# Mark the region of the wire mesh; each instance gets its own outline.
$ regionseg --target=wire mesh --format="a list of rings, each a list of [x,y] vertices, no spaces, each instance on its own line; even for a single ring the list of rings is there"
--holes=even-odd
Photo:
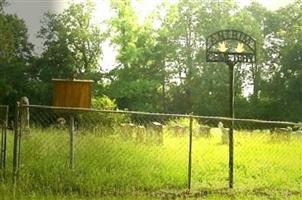
[[[244,121],[236,121],[237,129],[234,135],[236,143],[235,144],[235,168],[237,187],[242,187],[251,189],[260,187],[265,188],[292,190],[302,190],[302,138],[301,125],[299,124],[279,122],[268,122],[264,123],[259,121],[254,122]]]
[[[30,120],[29,129],[22,128],[21,139],[21,155],[19,185],[27,188],[40,189],[50,188],[54,191],[74,191],[82,193],[97,193],[135,191],[153,191],[161,189],[183,189],[187,188],[188,166],[188,130],[189,124],[186,119],[171,115],[172,116],[132,113],[128,113],[93,111],[80,111],[54,110],[50,108],[42,108],[30,107]]]
[[[193,170],[192,176],[193,184],[193,188],[223,188],[227,187],[229,178],[228,171],[229,171],[228,160],[229,156],[228,135],[228,129],[224,128],[225,120],[221,119],[199,118],[195,118],[193,128],[193,135],[194,137],[192,147],[193,145]]]
[[[146,113],[135,112],[69,109],[60,109],[51,107],[35,106],[29,106],[30,120],[27,128],[24,124],[21,131],[19,186],[29,189],[58,192],[101,193],[118,193],[142,191],[147,192],[162,190],[180,190],[187,189],[189,185],[193,189],[208,188],[226,188],[229,180],[229,131],[232,120],[225,118],[179,115]],[[300,124],[251,120],[243,120],[235,119],[234,136],[234,156],[235,160],[234,171],[235,187],[248,189],[253,188],[266,187],[276,189],[281,188],[302,191],[302,185],[302,133]],[[191,152],[190,149],[190,129],[192,134]]]
[[[302,191],[302,137],[301,124],[284,122],[275,122],[255,120],[248,120],[234,119],[234,176],[235,188],[240,189],[254,189],[259,188],[278,189]],[[193,142],[193,174],[194,186],[198,188],[211,187],[209,188],[225,187],[229,178],[228,170],[229,154],[229,130],[231,125],[232,119],[204,117],[195,117],[198,124],[196,128],[199,132]]]

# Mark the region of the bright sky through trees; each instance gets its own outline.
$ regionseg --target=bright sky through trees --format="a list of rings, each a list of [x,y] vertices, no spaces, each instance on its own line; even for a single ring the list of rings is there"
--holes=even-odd
[[[224,104],[228,97],[229,78],[226,65],[222,63],[211,64],[205,60],[205,38],[215,31],[225,29],[237,29],[249,34],[257,40],[257,63],[250,65],[236,65],[236,98],[238,117],[274,120],[301,121],[302,95],[301,85],[302,81],[301,63],[302,41],[302,0],[270,1],[217,0],[93,0],[86,2],[81,0],[4,0],[10,3],[1,14],[0,22],[2,55],[0,62],[4,73],[0,73],[1,99],[4,104],[11,104],[22,95],[30,96],[34,104],[49,105],[51,100],[52,78],[64,78],[92,79],[96,83],[93,91],[96,98],[106,95],[117,103],[118,108],[123,109],[153,112],[184,113],[193,113],[206,116],[228,116],[228,107]],[[222,44],[222,48],[243,50],[237,42]],[[92,6],[91,1],[95,1],[97,10]],[[163,16],[153,15],[152,11]]]
[[[15,13],[19,16],[24,19],[28,27],[30,36],[30,40],[36,47],[36,52],[39,53],[42,51],[41,46],[41,40],[37,39],[36,36],[37,31],[40,29],[40,22],[44,13],[48,11],[53,12],[60,12],[67,8],[70,2],[73,3],[82,2],[85,0],[19,0],[13,0],[9,1],[10,5],[6,8],[9,13]],[[162,0],[140,0],[135,2],[133,6],[136,8],[137,14],[142,22],[147,15],[161,3],[164,1]],[[101,21],[110,18],[112,14],[109,8],[109,0],[93,0],[96,4],[95,21]],[[110,44],[106,43],[102,46],[104,46],[104,54],[102,63],[103,69],[111,69],[115,59],[115,54],[113,48],[108,45]],[[293,2],[293,0],[257,0],[262,4],[271,10],[275,10],[289,3]],[[252,0],[237,0],[242,7],[248,5]],[[217,1],[222,3],[227,0],[212,0]],[[178,0],[170,0],[172,3]]]
[[[48,11],[55,12],[59,12],[68,7],[69,2],[81,2],[85,0],[45,0],[41,1],[37,0],[13,0],[9,1],[10,5],[7,7],[7,11],[11,13],[15,13],[19,16],[24,19],[27,24],[31,35],[32,41],[37,30],[39,30],[40,22],[42,16],[44,12]],[[140,0],[133,4],[137,11],[138,16],[143,20],[154,8],[160,4],[164,0]],[[105,19],[110,17],[111,15],[109,8],[109,0],[94,0],[96,4],[96,9],[95,16],[97,20]],[[257,0],[262,4],[268,8],[274,10],[287,4],[293,2],[293,0]],[[252,0],[237,0],[240,5],[245,6],[249,4]],[[215,0],[223,3],[224,0]],[[172,3],[178,0],[170,0]]]

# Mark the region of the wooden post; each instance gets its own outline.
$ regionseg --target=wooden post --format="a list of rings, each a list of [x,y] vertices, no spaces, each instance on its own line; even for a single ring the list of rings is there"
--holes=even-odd
[[[29,106],[29,99],[26,97],[21,97],[20,101],[21,111],[20,119],[21,125],[23,132],[29,133],[30,127],[29,123],[30,119]]]
[[[71,115],[70,118],[70,150],[69,155],[70,161],[69,159],[70,169],[73,170],[74,170],[75,164],[74,165],[75,159],[75,154],[74,150],[75,146],[75,140],[74,142],[75,136],[75,131],[74,120],[74,116]]]
[[[19,140],[18,145],[18,169],[20,165],[21,153],[21,141],[22,135],[27,134],[29,134],[30,130],[29,122],[30,118],[29,107],[29,99],[26,97],[21,97],[20,102],[20,111],[19,116],[20,114],[20,119],[18,139]]]

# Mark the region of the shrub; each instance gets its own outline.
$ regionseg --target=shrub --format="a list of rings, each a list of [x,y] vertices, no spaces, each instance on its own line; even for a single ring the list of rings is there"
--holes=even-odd
[[[109,129],[107,128],[112,128],[118,124],[129,121],[127,116],[123,114],[115,113],[109,113],[97,111],[92,112],[80,114],[77,118],[78,118],[79,128],[82,128],[87,131],[99,132],[105,130]],[[101,110],[112,110],[117,109],[117,105],[116,105],[115,101],[106,96],[103,96],[92,99],[92,106],[94,109]]]

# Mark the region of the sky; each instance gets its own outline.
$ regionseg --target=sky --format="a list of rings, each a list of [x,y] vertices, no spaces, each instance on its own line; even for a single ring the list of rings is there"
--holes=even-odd
[[[29,37],[30,41],[35,45],[35,52],[39,54],[42,50],[42,41],[36,38],[37,33],[39,30],[41,25],[40,22],[42,18],[44,13],[48,11],[58,13],[62,11],[67,8],[70,2],[80,2],[84,0],[8,0],[9,6],[5,9],[9,13],[13,13],[24,19],[29,31]],[[146,16],[158,5],[164,0],[141,0],[134,5],[141,20],[143,21]],[[108,18],[112,15],[109,8],[109,0],[94,0],[96,4],[96,12],[94,13],[95,19],[101,21]],[[103,45],[104,53],[101,65],[103,69],[110,69],[114,62],[115,54],[113,49],[108,42]],[[268,8],[274,10],[285,5],[294,1],[295,0],[257,0],[262,4]],[[249,4],[252,0],[237,0],[241,6],[245,6]],[[223,2],[225,0],[214,0]],[[177,0],[169,0],[174,2]]]

